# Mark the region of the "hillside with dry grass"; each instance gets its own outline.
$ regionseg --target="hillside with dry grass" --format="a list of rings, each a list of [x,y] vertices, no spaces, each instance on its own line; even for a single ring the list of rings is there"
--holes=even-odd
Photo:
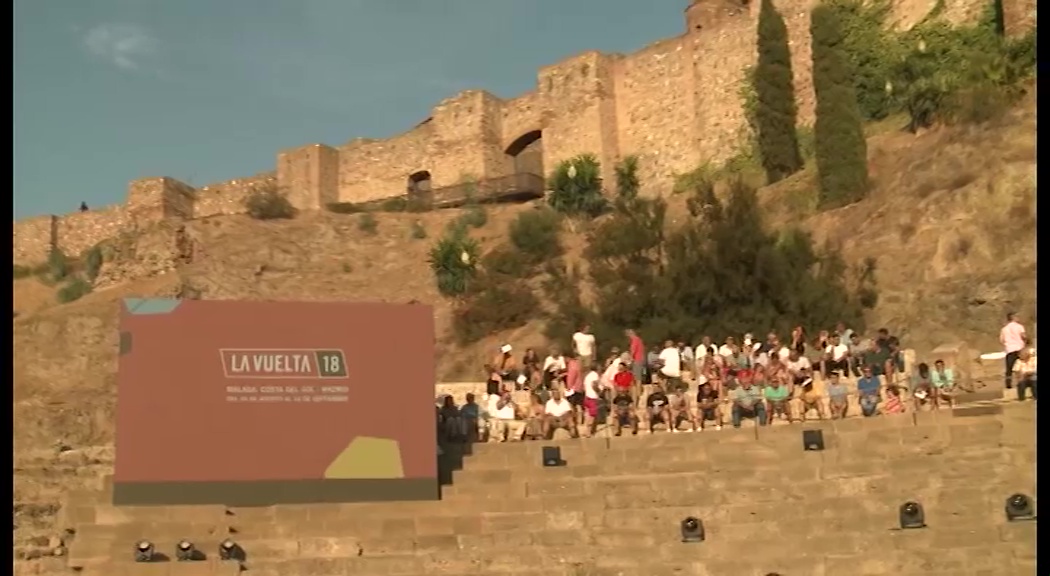
[[[442,379],[475,379],[480,362],[504,340],[522,347],[544,345],[542,319],[466,347],[456,346],[450,334],[453,305],[438,293],[426,257],[434,241],[464,210],[454,209],[415,214],[379,213],[374,231],[363,228],[360,215],[305,213],[292,220],[257,221],[242,215],[187,222],[176,231],[156,231],[124,240],[106,265],[120,278],[72,303],[57,305],[54,287],[31,276],[14,282],[14,380],[16,524],[25,538],[47,529],[61,493],[95,481],[97,468],[111,465],[115,398],[118,301],[125,296],[198,297],[212,299],[421,302],[434,305],[439,344],[435,360]],[[759,192],[772,226],[801,222],[818,240],[839,246],[850,262],[872,256],[878,263],[879,304],[870,313],[870,325],[887,326],[920,352],[947,341],[962,340],[980,348],[994,348],[996,331],[1007,309],[1020,310],[1035,325],[1035,106],[1033,94],[1007,116],[982,126],[942,127],[916,135],[900,131],[900,123],[885,123],[869,138],[870,165],[876,188],[865,201],[821,214],[814,207],[812,168]],[[503,241],[508,224],[531,205],[499,205],[486,208],[487,223],[470,231],[485,251]],[[568,260],[578,260],[585,240],[580,232],[565,231]],[[669,223],[688,218],[684,195],[669,198]],[[179,249],[179,256],[153,258],[152,254]]]

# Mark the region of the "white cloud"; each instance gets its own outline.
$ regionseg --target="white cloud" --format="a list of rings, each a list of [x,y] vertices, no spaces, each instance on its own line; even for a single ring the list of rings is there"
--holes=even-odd
[[[157,46],[157,40],[143,27],[132,24],[109,23],[99,25],[88,30],[83,39],[84,46],[94,56],[105,59],[117,67],[127,70],[138,70],[142,64],[142,59],[153,53]]]

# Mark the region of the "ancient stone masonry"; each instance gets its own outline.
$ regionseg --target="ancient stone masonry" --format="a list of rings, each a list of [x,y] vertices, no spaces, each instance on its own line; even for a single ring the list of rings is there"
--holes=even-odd
[[[746,124],[739,91],[745,71],[756,59],[755,32],[759,2],[746,0],[694,0],[685,11],[685,32],[676,37],[658,41],[633,54],[582,53],[538,70],[536,90],[507,101],[480,90],[468,90],[438,103],[429,117],[408,132],[382,140],[358,138],[338,147],[315,143],[279,152],[274,172],[195,189],[170,177],[132,181],[125,206],[63,216],[46,216],[15,222],[14,255],[15,263],[40,263],[54,246],[74,255],[122,231],[140,229],[158,220],[197,218],[243,212],[244,197],[254,189],[277,186],[300,210],[319,210],[334,202],[366,202],[459,184],[468,179],[486,180],[522,173],[545,175],[556,163],[582,153],[596,154],[609,178],[614,164],[626,155],[639,156],[643,189],[652,194],[668,193],[676,176],[708,162],[719,162],[735,154]],[[801,123],[812,122],[814,102],[810,64],[809,13],[816,0],[779,0],[776,4],[788,25]],[[1013,34],[1034,26],[1035,0],[1003,0],[1006,29]],[[936,0],[905,0],[893,3],[898,26],[912,26],[939,4]],[[964,0],[947,6],[943,15],[956,22],[971,19],[979,13],[985,0]]]

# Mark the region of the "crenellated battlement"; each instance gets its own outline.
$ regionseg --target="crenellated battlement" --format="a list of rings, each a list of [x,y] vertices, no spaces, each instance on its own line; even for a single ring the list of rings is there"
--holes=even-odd
[[[14,262],[28,264],[43,261],[53,246],[75,256],[104,239],[162,220],[199,218],[244,212],[244,198],[257,188],[277,186],[299,210],[320,210],[332,202],[366,202],[404,195],[410,191],[454,186],[468,179],[498,179],[521,173],[544,175],[557,163],[582,153],[596,154],[607,171],[624,155],[639,156],[643,188],[649,193],[667,193],[677,176],[707,162],[724,160],[735,153],[745,122],[739,91],[744,72],[756,59],[755,30],[759,0],[695,0],[684,10],[685,29],[681,36],[660,40],[632,54],[606,54],[590,50],[538,70],[536,90],[505,100],[481,90],[468,90],[437,103],[428,118],[409,131],[386,139],[357,138],[336,147],[317,143],[279,151],[273,172],[196,188],[168,177],[132,181],[125,205],[60,216],[42,216],[14,222]],[[811,79],[809,13],[816,0],[777,1],[789,30],[800,122],[812,122],[814,99]],[[1008,32],[1024,31],[1034,24],[1035,0],[1004,0]],[[909,0],[896,6],[900,26],[911,26],[937,5],[937,0]],[[945,16],[957,22],[977,15],[984,0],[967,0],[947,6]]]

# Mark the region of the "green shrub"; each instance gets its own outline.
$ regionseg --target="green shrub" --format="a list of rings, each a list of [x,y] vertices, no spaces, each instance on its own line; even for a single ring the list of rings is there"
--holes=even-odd
[[[63,251],[57,248],[53,248],[49,253],[48,260],[46,266],[46,279],[55,282],[59,282],[67,278],[71,272],[71,268],[69,260]]]
[[[525,257],[527,262],[534,264],[560,257],[564,251],[559,236],[561,225],[561,216],[553,210],[547,208],[522,212],[509,226],[509,238],[511,245]]]
[[[539,302],[527,285],[518,280],[484,280],[471,297],[459,305],[453,314],[453,334],[461,345],[472,343],[498,332],[523,326],[540,314]]]
[[[591,154],[583,154],[560,163],[548,179],[549,196],[548,203],[555,211],[574,217],[595,217],[605,212],[609,204],[604,196],[600,162]]]
[[[470,206],[464,214],[460,216],[463,222],[467,227],[476,228],[476,229],[484,227],[488,220],[488,216],[487,212],[483,206],[476,204]]]
[[[386,212],[403,212],[407,210],[408,204],[408,200],[407,196],[401,196],[399,197],[395,197],[384,200],[380,205],[380,210]]]
[[[276,187],[269,186],[254,190],[245,197],[245,207],[248,215],[254,219],[261,220],[288,219],[295,218],[297,211],[285,195],[281,194]]]
[[[32,267],[22,265],[14,264],[13,267],[13,275],[14,279],[19,279],[29,277],[35,273],[35,269]]]
[[[485,272],[491,275],[504,276],[521,279],[530,276],[534,267],[530,258],[520,251],[504,245],[487,252],[481,259],[481,265]]]
[[[341,202],[337,203],[330,203],[326,205],[328,211],[339,214],[356,214],[364,212],[366,211],[364,209],[355,203],[345,202]]]
[[[367,234],[374,235],[378,232],[378,221],[374,214],[367,212],[361,214],[358,218],[358,229]]]
[[[78,276],[75,276],[70,278],[68,283],[63,286],[57,291],[56,296],[60,303],[69,303],[75,301],[92,292],[93,288],[91,283]]]
[[[477,273],[477,265],[479,250],[477,242],[465,234],[451,232],[447,234],[432,247],[429,253],[428,263],[435,277],[437,288],[442,295],[449,297],[458,297],[467,293]]]
[[[94,282],[98,275],[104,262],[104,258],[102,250],[99,246],[94,246],[87,251],[84,255],[85,267],[85,273],[89,282]]]
[[[414,221],[411,226],[410,236],[414,239],[423,239],[427,238],[427,233],[423,223],[419,221]]]

